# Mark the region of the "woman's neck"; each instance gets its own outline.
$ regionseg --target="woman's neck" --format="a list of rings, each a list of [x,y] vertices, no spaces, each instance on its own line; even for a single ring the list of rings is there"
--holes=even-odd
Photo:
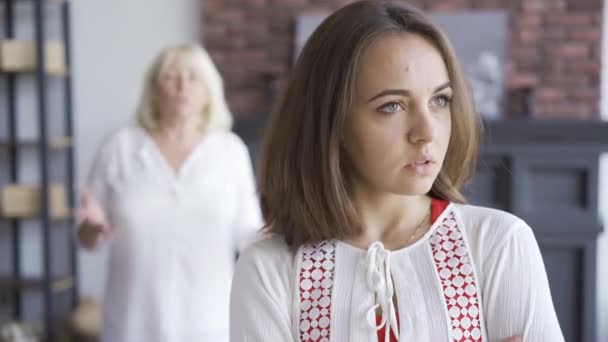
[[[430,225],[430,219],[428,213],[430,209],[430,197],[426,195],[416,195],[412,196],[372,192],[361,189],[355,192],[354,196],[362,224],[364,228],[362,234],[349,240],[348,242],[362,248],[366,248],[376,241],[381,241],[387,249],[392,250],[405,247],[412,242],[410,238],[414,235],[414,242]]]
[[[193,142],[198,141],[203,133],[202,127],[203,127],[201,120],[195,116],[182,117],[184,118],[179,117],[171,119],[166,119],[159,122],[158,128],[155,133],[156,133],[157,137],[167,142],[180,145],[189,145]]]

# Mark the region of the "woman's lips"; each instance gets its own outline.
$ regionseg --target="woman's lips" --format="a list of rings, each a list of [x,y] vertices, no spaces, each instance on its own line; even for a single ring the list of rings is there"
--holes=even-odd
[[[427,175],[431,174],[434,168],[435,163],[432,159],[428,158],[421,158],[423,159],[418,159],[417,161],[407,164],[405,167],[406,170],[417,175]]]

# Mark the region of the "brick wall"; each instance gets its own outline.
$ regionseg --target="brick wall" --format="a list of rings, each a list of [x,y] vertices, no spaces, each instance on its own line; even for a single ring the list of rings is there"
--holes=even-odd
[[[535,116],[545,118],[563,117],[584,118],[599,117],[602,4],[602,0],[409,0],[413,4],[429,11],[448,11],[470,9],[505,9],[509,11],[510,17],[506,72],[507,88],[512,89],[531,87],[535,89],[532,102]],[[272,87],[276,87],[276,80],[285,76],[291,64],[292,58],[295,16],[302,12],[333,10],[353,1],[343,0],[204,0],[203,19],[204,44],[217,64],[225,79],[228,101],[237,119],[263,115],[268,112],[271,105]]]

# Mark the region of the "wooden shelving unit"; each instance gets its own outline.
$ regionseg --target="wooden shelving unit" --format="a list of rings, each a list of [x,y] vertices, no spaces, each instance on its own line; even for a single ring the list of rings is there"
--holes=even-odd
[[[0,189],[0,217],[11,219],[30,219],[38,217],[41,211],[40,206],[41,201],[40,196],[40,187],[36,185],[9,184]],[[62,184],[50,184],[48,193],[49,197],[47,202],[49,205],[49,210],[51,219],[64,219],[70,217],[70,210],[68,206],[67,192],[66,187]]]
[[[44,278],[25,277],[20,280],[16,280],[11,277],[0,277],[0,287],[7,288],[11,288],[17,290],[39,290],[43,288],[45,284]],[[59,293],[70,290],[75,286],[75,279],[71,276],[56,277],[52,282],[51,288],[53,293]]]
[[[32,73],[36,72],[38,63],[37,62],[36,45],[32,42],[23,41],[12,39],[0,40],[0,71],[7,73]],[[57,41],[49,41],[44,44],[44,64],[46,73],[53,75],[65,75],[67,72],[65,53],[65,48],[63,42]]]
[[[32,148],[37,147],[40,143],[40,141],[36,139],[12,139],[0,138],[0,149],[5,148]],[[48,139],[48,148],[51,150],[57,150],[64,149],[72,147],[72,139],[69,137],[60,137],[56,138]]]
[[[43,327],[42,340],[48,342],[59,341],[59,326],[69,318],[78,298],[77,279],[77,255],[73,232],[73,209],[75,205],[74,185],[75,173],[74,161],[72,87],[70,71],[70,2],[61,0],[0,0],[0,12],[5,16],[1,22],[3,31],[0,35],[0,82],[4,83],[2,98],[6,99],[0,106],[0,154],[7,157],[0,160],[0,168],[7,177],[0,180],[0,227],[8,227],[10,241],[3,241],[3,245],[10,245],[11,270],[0,269],[0,298],[10,298],[1,305],[10,305],[1,311],[13,313],[9,320],[22,321],[27,317],[43,315],[29,323]],[[29,229],[39,227],[41,257],[41,274],[33,276],[25,273],[25,258],[22,254],[25,220]],[[38,130],[34,137],[26,138],[18,137],[20,113],[17,104],[22,96],[34,102]],[[49,14],[45,9],[49,6],[58,6],[60,12],[54,11],[52,15],[58,15],[61,31],[59,39],[51,39],[46,27]],[[39,176],[36,184],[26,181],[22,173],[24,159],[32,157],[34,151],[34,165],[39,166]],[[49,88],[63,86],[63,108],[60,112],[49,106]],[[16,34],[17,20],[16,7],[19,2],[19,27],[25,27],[23,21],[32,22],[33,38],[24,39]],[[41,308],[29,308],[26,299],[31,292],[37,293],[35,298],[42,298]],[[63,121],[62,133],[52,135],[49,131],[49,122],[57,120]],[[22,87],[17,86],[22,82],[34,83],[35,94],[20,94]],[[22,7],[31,6],[31,16],[23,15]],[[57,78],[62,82],[49,82],[50,77]],[[58,176],[56,158],[61,162]],[[51,161],[53,161],[53,174],[51,175]]]

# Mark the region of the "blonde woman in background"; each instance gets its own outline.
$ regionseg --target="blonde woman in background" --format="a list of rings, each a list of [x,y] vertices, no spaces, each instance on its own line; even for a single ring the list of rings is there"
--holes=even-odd
[[[221,77],[207,53],[197,45],[183,45],[165,49],[156,59],[149,70],[137,116],[137,124],[123,129],[112,136],[101,148],[92,167],[79,212],[78,241],[84,248],[95,249],[105,243],[111,244],[104,302],[102,341],[117,342],[228,341],[229,297],[235,252],[241,249],[261,225],[261,218],[247,146],[230,130],[232,119],[225,102]]]

